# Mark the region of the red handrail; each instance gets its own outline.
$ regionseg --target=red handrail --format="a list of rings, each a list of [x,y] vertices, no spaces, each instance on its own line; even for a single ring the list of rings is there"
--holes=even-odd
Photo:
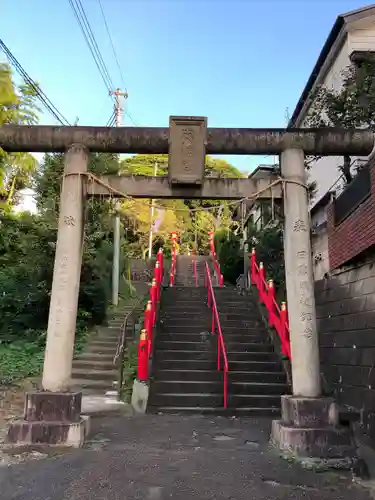
[[[172,238],[172,247],[171,260],[170,281],[170,286],[173,287],[175,282],[176,264],[177,253],[176,251],[177,233],[173,232],[171,236]]]
[[[148,381],[149,375],[148,371],[149,367],[148,361],[152,353],[153,337],[153,330],[156,324],[157,320],[158,303],[160,302],[162,285],[164,272],[164,264],[163,251],[161,248],[157,255],[157,260],[154,269],[154,277],[152,281],[152,285],[150,291],[150,299],[147,304],[144,314],[144,328],[141,332],[138,349],[138,356],[137,379],[144,381]]]
[[[212,334],[215,334],[217,329],[218,346],[217,363],[217,367],[218,371],[221,371],[221,356],[223,356],[224,366],[224,386],[223,390],[224,402],[224,408],[227,409],[228,389],[228,362],[226,349],[223,336],[222,330],[214,293],[210,271],[207,261],[205,264],[205,284],[207,288],[208,293],[207,298],[207,305],[211,308],[212,312],[211,328]]]
[[[290,335],[289,326],[288,315],[285,301],[281,303],[281,309],[276,301],[274,284],[272,279],[269,279],[267,284],[265,274],[265,270],[261,261],[258,266],[256,260],[256,251],[253,249],[250,257],[251,261],[251,283],[257,287],[259,295],[259,301],[267,307],[269,326],[274,327],[278,334],[281,342],[282,354],[290,359],[291,359]]]
[[[208,233],[209,237],[210,248],[211,256],[213,261],[215,272],[219,286],[223,287],[224,283],[224,279],[223,275],[221,271],[220,265],[217,258],[214,241],[214,232],[212,231]]]

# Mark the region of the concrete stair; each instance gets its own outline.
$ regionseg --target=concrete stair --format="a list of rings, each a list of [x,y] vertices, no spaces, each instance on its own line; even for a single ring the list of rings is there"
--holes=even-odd
[[[77,356],[73,361],[73,365],[71,385],[74,390],[80,390],[85,395],[104,395],[117,390],[118,369],[114,364],[114,360],[121,331],[121,327],[125,317],[132,309],[135,303],[135,300],[125,305],[120,313],[114,313],[110,318],[107,326],[100,327],[97,335],[90,340],[84,351]]]
[[[228,410],[223,409],[223,373],[217,371],[217,337],[210,334],[211,314],[206,304],[207,290],[202,287],[194,288],[189,284],[185,286],[177,286],[164,292],[160,320],[160,329],[156,338],[154,363],[148,407],[148,412],[176,413],[180,412],[259,416],[276,415],[280,414],[280,396],[288,392],[286,381],[286,375],[282,370],[281,363],[271,344],[256,307],[250,295],[242,296],[235,289],[215,288],[215,292],[227,351],[229,368],[228,389]],[[179,271],[190,272],[189,263]]]

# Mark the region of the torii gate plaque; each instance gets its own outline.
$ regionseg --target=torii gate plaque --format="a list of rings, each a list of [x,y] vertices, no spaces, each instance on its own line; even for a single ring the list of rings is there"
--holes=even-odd
[[[169,143],[169,159],[168,163],[170,184],[190,184],[201,185],[203,181],[206,151],[207,131],[207,118],[203,117],[178,117],[170,116]]]

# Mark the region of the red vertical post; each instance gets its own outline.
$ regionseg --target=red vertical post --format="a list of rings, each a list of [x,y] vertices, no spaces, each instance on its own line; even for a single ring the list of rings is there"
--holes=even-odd
[[[138,347],[138,358],[137,375],[137,379],[141,381],[148,381],[148,359],[149,355],[148,350],[148,345],[147,332],[144,328],[141,332]]]
[[[267,298],[267,305],[269,317],[269,325],[270,327],[274,326],[275,321],[274,320],[275,315],[276,313],[275,290],[274,283],[272,279],[269,279],[268,283]]]
[[[157,255],[157,259],[159,263],[160,267],[160,279],[162,285],[164,273],[164,260],[163,249],[161,248],[160,247]]]
[[[290,358],[291,351],[290,346],[289,332],[288,327],[289,327],[287,307],[285,302],[282,302],[281,307],[280,316],[282,344],[282,354],[289,357]]]
[[[152,304],[152,300],[148,300],[146,308],[144,314],[144,329],[145,329],[147,333],[148,343],[148,349],[149,355],[151,354],[152,350],[152,343],[153,323]]]
[[[265,272],[263,264],[263,262],[260,262],[259,267],[259,272],[258,287],[260,300],[262,303],[266,303],[265,290]]]
[[[223,274],[220,274],[220,287],[223,287],[224,283],[224,279]]]
[[[251,257],[250,255],[251,265],[251,280],[252,284],[257,285],[257,281],[256,264],[256,252],[255,248],[252,248]]]
[[[157,286],[156,281],[154,278],[152,281],[152,285],[150,291],[150,297],[152,305],[152,326],[155,326],[156,322],[156,317],[157,297]]]
[[[154,277],[156,281],[157,289],[157,300],[159,303],[160,297],[160,263],[157,261],[155,265],[154,272]]]

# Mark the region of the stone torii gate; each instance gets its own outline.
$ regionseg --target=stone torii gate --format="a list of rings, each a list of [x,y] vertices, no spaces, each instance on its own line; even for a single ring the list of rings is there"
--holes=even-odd
[[[42,385],[42,391],[26,394],[25,419],[10,426],[8,440],[14,443],[47,442],[79,446],[83,443],[85,423],[81,416],[81,393],[69,393],[71,374],[83,244],[83,210],[86,196],[128,196],[142,198],[176,198],[239,199],[253,197],[257,192],[260,198],[284,198],[285,226],[284,230],[286,282],[289,314],[292,360],[293,396],[282,396],[282,421],[274,421],[272,438],[283,451],[317,440],[317,427],[325,429],[321,454],[337,439],[337,433],[332,426],[332,400],[321,397],[319,355],[316,322],[308,206],[304,155],[336,156],[351,155],[366,156],[373,150],[374,141],[372,132],[363,130],[325,129],[265,129],[207,128],[207,119],[203,117],[170,117],[170,128],[125,127],[119,128],[94,127],[15,126],[7,125],[0,128],[0,146],[7,152],[66,152],[61,194],[59,222]],[[126,153],[169,153],[169,177],[119,176],[104,176],[93,179],[87,171],[89,152]],[[266,180],[204,178],[205,154],[280,155],[282,180],[271,176]],[[341,444],[348,445],[344,438]]]

